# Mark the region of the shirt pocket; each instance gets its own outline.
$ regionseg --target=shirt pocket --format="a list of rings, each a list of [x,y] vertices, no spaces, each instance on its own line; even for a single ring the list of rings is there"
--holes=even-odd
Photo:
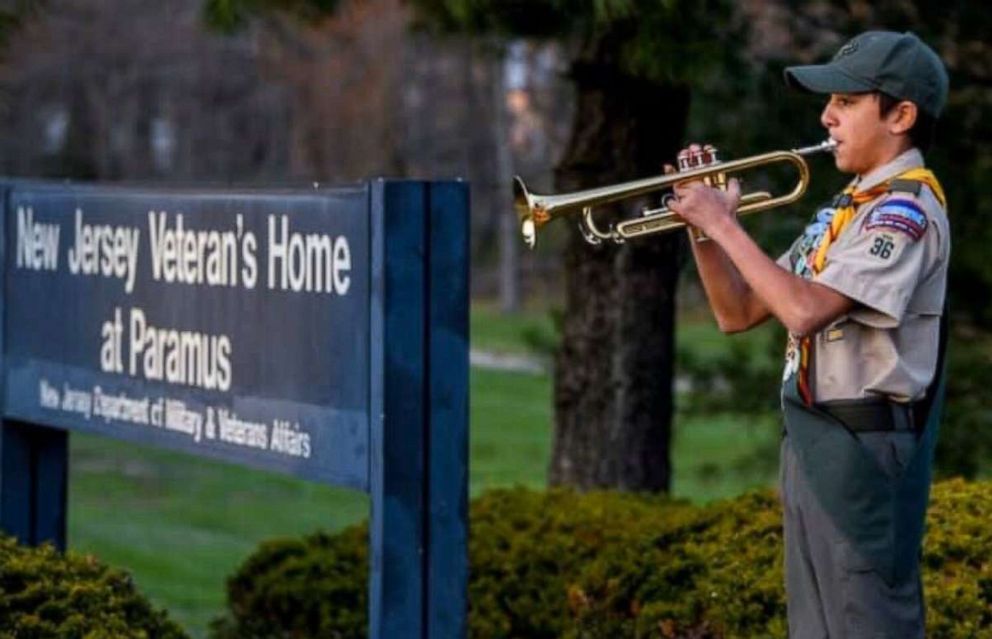
[[[815,367],[814,391],[818,401],[838,399],[851,399],[860,397],[864,382],[863,346],[862,342],[864,328],[849,316],[845,315],[830,324],[818,334]]]

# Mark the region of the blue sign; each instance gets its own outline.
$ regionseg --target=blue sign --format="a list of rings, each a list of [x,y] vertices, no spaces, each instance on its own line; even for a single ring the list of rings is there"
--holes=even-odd
[[[180,449],[192,453],[293,473],[302,477],[367,490],[369,443],[369,313],[370,243],[367,188],[299,194],[177,194],[125,189],[35,186],[10,192],[6,222],[5,417]]]
[[[68,430],[85,431],[278,471],[362,490],[370,494],[370,637],[437,639],[465,636],[467,631],[468,391],[468,192],[464,182],[377,181],[359,187],[329,190],[265,192],[183,192],[26,182],[4,183],[2,241],[4,327],[0,344],[3,425],[0,429],[0,527],[24,542],[65,544]]]

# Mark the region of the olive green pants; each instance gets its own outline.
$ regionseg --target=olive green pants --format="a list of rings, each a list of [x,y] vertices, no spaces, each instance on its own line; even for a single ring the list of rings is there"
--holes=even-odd
[[[917,563],[895,583],[889,583],[858,553],[852,551],[848,535],[844,535],[811,488],[790,436],[786,435],[782,440],[780,482],[784,515],[785,571],[789,634],[789,639],[922,639],[924,635],[924,601]],[[905,470],[916,449],[915,434],[904,431],[850,434],[874,457],[883,471],[891,476],[896,476]]]

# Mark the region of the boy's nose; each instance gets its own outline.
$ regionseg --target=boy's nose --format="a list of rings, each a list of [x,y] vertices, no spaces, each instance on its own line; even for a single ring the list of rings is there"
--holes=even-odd
[[[821,114],[820,120],[823,127],[829,129],[837,123],[831,108],[829,102],[824,108]]]

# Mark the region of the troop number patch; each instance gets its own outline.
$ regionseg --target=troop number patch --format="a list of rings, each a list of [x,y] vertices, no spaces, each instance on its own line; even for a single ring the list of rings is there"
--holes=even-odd
[[[892,252],[895,247],[894,238],[887,234],[880,234],[874,238],[873,242],[869,250],[869,254],[884,260],[888,260],[892,256]]]
[[[864,230],[886,229],[900,232],[909,236],[913,241],[917,241],[925,234],[928,223],[926,215],[914,201],[902,199],[891,199],[883,203],[869,214],[865,222]]]

